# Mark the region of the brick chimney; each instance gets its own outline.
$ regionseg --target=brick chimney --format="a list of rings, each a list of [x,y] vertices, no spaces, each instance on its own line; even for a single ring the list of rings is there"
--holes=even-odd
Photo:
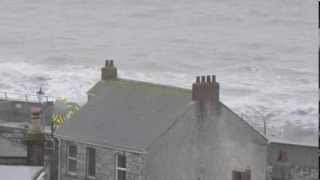
[[[288,158],[287,153],[286,151],[280,150],[280,152],[279,152],[277,161],[280,162],[288,162]]]
[[[291,163],[289,163],[288,158],[287,152],[284,150],[280,150],[279,154],[278,155],[277,161],[273,164],[272,171],[272,179],[290,180],[292,179],[290,171],[291,165]]]
[[[101,70],[102,72],[101,76],[102,80],[106,80],[115,79],[117,78],[117,69],[114,65],[114,61],[112,60],[106,60],[105,63],[105,68],[104,66]]]
[[[192,88],[192,99],[193,101],[197,101],[203,103],[217,104],[219,101],[219,85],[216,81],[216,79],[214,75],[210,76],[209,75],[207,76],[201,76],[196,77],[196,81],[193,83]]]
[[[26,136],[27,152],[27,161],[29,165],[43,165],[44,161],[44,150],[45,136],[41,129],[41,108],[36,107],[32,107],[31,110],[31,127],[28,132]]]

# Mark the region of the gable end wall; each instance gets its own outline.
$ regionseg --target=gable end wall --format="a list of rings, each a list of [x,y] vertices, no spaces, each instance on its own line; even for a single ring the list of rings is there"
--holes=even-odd
[[[173,180],[171,179],[184,180],[192,179],[199,180],[208,180],[212,179],[227,180],[232,180],[232,170],[243,171],[247,168],[251,169],[252,179],[264,180],[266,176],[265,172],[267,161],[267,141],[240,118],[228,109],[221,105],[216,112],[210,112],[206,115],[199,115],[199,106],[195,102],[192,108],[187,112],[179,117],[171,128],[154,142],[149,148],[146,160],[146,180]]]

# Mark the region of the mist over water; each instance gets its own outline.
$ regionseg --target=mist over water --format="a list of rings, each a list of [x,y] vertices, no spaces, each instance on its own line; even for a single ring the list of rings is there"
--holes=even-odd
[[[101,68],[105,59],[114,59],[122,77],[189,88],[197,75],[215,74],[220,84],[222,101],[259,130],[263,130],[263,118],[267,121],[269,137],[308,143],[317,143],[317,103],[318,99],[317,78],[317,59],[318,35],[316,14],[317,4],[312,0],[272,0],[268,1],[256,0],[206,0],[202,1],[180,0],[173,1],[165,0],[148,1],[144,0],[54,0],[50,1],[30,0],[2,0],[0,8],[0,90],[24,93],[35,93],[41,85],[47,93],[56,97],[65,96],[71,100],[83,104],[86,100],[85,92],[99,80]]]

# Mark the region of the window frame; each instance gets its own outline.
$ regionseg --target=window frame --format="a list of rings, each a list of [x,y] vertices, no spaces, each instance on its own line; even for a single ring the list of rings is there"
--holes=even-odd
[[[77,174],[77,170],[78,158],[77,159],[78,147],[74,144],[68,144],[67,147],[67,173],[71,175],[75,175]],[[74,161],[75,163],[75,171],[70,170],[70,161]],[[71,147],[75,147],[75,156],[71,156],[70,153],[71,155],[70,151]]]
[[[86,176],[91,179],[96,179],[96,172],[97,174],[96,169],[96,149],[92,147],[87,147],[86,150]],[[90,156],[90,150],[93,150],[94,154],[94,175],[89,174],[90,162],[89,160]]]
[[[119,176],[118,178],[118,171],[121,171],[125,173],[125,180],[127,180],[128,169],[127,166],[127,157],[125,153],[116,153],[115,156],[115,180],[118,180]],[[124,156],[125,160],[125,168],[117,166],[119,165],[118,160],[119,160],[119,156]]]

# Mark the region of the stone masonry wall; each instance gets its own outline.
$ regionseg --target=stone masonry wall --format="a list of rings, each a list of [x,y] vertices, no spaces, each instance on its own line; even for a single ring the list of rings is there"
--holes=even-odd
[[[60,154],[60,180],[85,180],[90,179],[86,175],[86,147],[96,148],[96,176],[95,180],[115,180],[115,162],[116,162],[115,158],[117,153],[124,153],[118,150],[99,146],[90,145],[82,143],[66,141],[61,139]],[[145,164],[144,155],[142,154],[129,152],[125,152],[127,159],[127,170],[128,168],[127,176],[127,180],[143,180],[144,168]],[[76,175],[72,175],[68,174],[67,169],[67,146],[71,143],[77,146],[77,170]]]

